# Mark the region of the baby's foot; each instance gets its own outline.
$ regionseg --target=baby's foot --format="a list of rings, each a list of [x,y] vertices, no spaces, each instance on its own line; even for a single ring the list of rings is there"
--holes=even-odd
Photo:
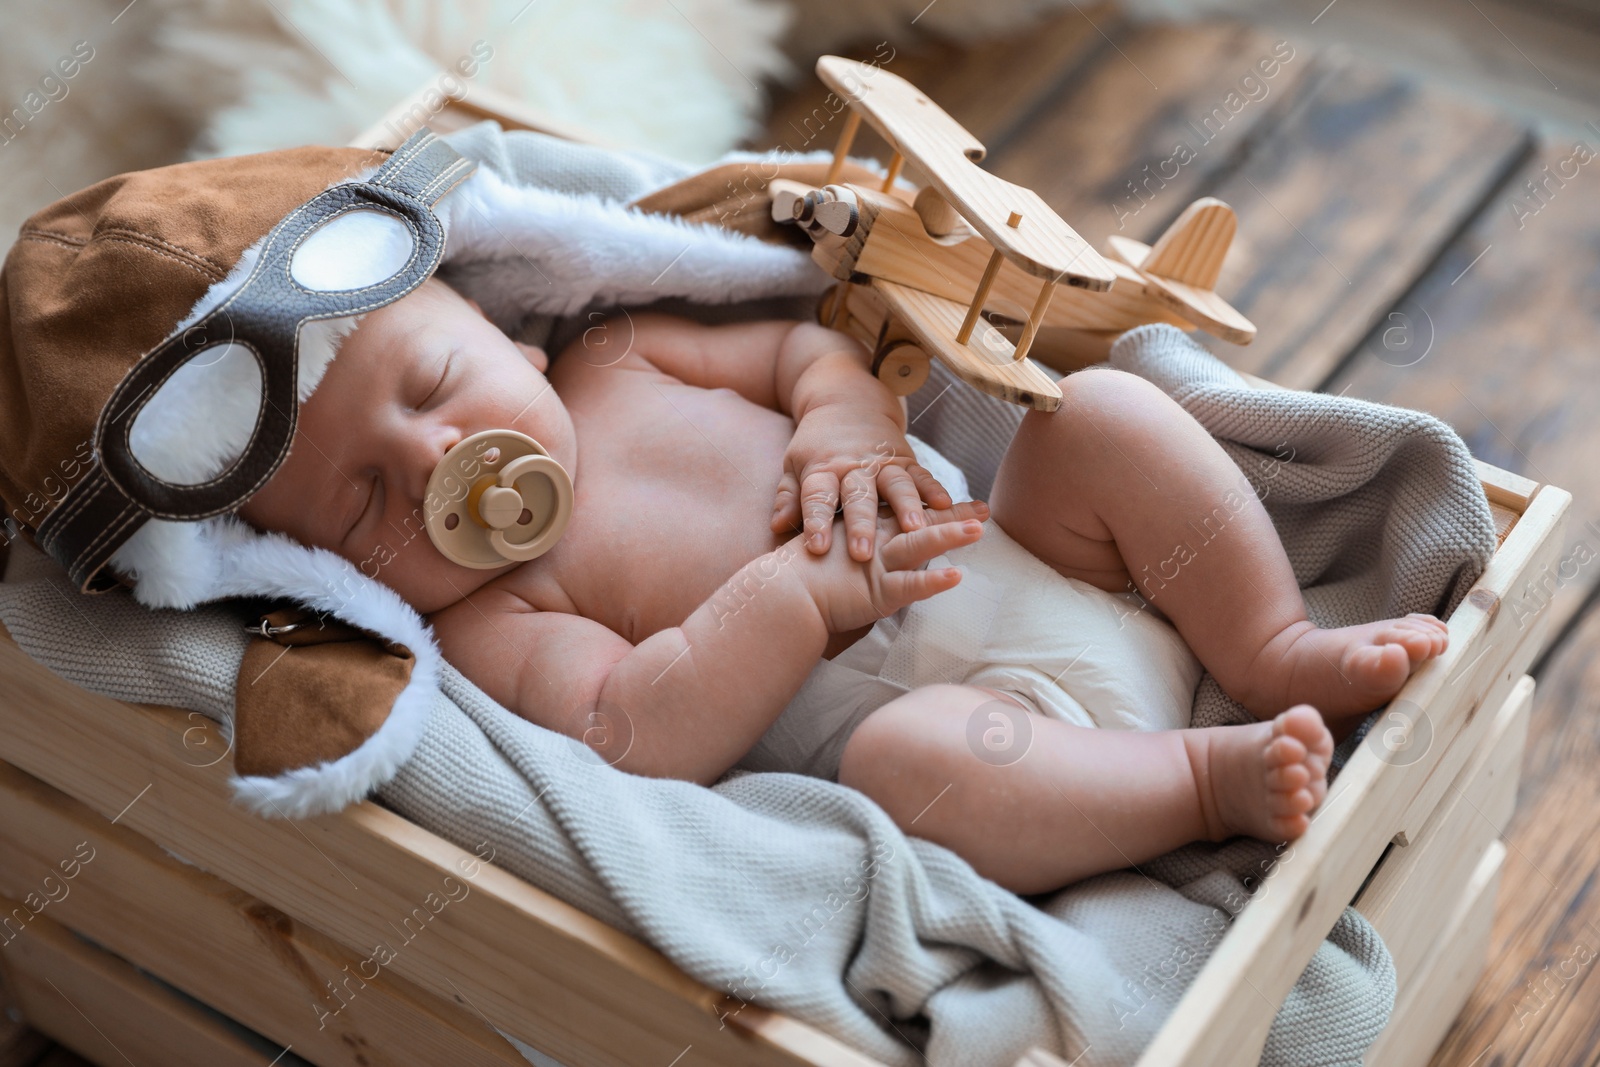
[[[1392,698],[1418,665],[1443,653],[1449,643],[1446,624],[1430,615],[1415,613],[1399,619],[1333,629],[1319,629],[1308,622],[1294,623],[1265,648],[1252,671],[1251,691],[1240,701],[1254,714],[1265,716],[1277,708],[1310,702],[1332,720],[1369,712]]]
[[[1310,827],[1310,816],[1327,794],[1326,774],[1333,749],[1332,737],[1317,710],[1304,704],[1285,711],[1269,722],[1190,731],[1189,748],[1205,822],[1212,841],[1243,834],[1274,843],[1296,839]]]

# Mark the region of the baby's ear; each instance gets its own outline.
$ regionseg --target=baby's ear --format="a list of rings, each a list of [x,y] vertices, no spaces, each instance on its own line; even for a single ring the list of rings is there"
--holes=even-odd
[[[548,370],[549,361],[548,354],[540,347],[515,341],[513,342],[535,368],[543,374]]]

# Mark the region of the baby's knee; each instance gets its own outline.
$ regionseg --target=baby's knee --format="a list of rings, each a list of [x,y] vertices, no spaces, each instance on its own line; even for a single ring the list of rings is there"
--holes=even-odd
[[[1158,410],[1174,402],[1158,386],[1143,377],[1123,370],[1098,366],[1084,369],[1061,378],[1058,383],[1063,395],[1063,408],[1078,407],[1121,414],[1136,414]]]
[[[838,781],[884,802],[883,794],[910,786],[924,778],[948,776],[950,762],[970,755],[965,744],[967,720],[979,709],[996,699],[997,694],[982,687],[948,684],[919,687],[873,711],[854,729],[841,756]]]
[[[1079,473],[1098,479],[1111,472],[1116,479],[1127,475],[1122,465],[1151,444],[1171,444],[1193,418],[1153,382],[1125,371],[1097,367],[1078,371],[1059,380],[1064,400],[1054,412],[1030,412],[1024,420],[1017,439],[1039,438],[1031,447],[1044,449],[1055,458],[1076,458],[1088,466]]]

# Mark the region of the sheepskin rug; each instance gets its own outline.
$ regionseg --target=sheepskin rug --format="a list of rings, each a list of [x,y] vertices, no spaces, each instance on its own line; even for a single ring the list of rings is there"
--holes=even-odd
[[[481,86],[519,99],[555,119],[589,131],[610,143],[645,148],[692,162],[707,162],[757,131],[772,86],[780,86],[823,52],[868,39],[907,43],[927,34],[967,38],[1008,32],[1072,0],[714,0],[6,0],[0,7],[0,253],[9,247],[21,222],[39,207],[109,175],[191,158],[260,151],[307,143],[343,144],[376,122],[398,99],[427,84],[468,99]]]

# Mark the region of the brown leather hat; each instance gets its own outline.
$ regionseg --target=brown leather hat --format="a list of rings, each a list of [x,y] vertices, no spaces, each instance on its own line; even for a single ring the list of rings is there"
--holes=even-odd
[[[287,455],[298,405],[299,328],[306,319],[346,318],[399,298],[431,274],[442,254],[444,230],[430,210],[433,200],[471,171],[471,165],[426,133],[393,156],[356,149],[308,148],[174,166],[112,178],[47,208],[26,223],[0,275],[5,311],[0,348],[0,497],[12,522],[29,531],[81,587],[94,582],[117,551],[151,518],[194,520],[238,508]],[[387,210],[395,227],[410,226],[416,251],[397,285],[339,300],[303,287],[295,276],[300,245],[345,212],[374,207]],[[232,362],[206,378],[226,381],[250,420],[227,442],[207,442],[204,427],[218,412],[176,410],[169,397],[195,391],[190,379],[231,354]],[[136,457],[134,436],[159,443]],[[255,374],[254,397],[234,380]],[[376,163],[383,164],[368,182],[355,180]],[[210,455],[230,443],[232,456]]]
[[[139,358],[155,348],[213,285],[223,280],[245,252],[291,211],[330,184],[379,163],[387,154],[355,149],[303,148],[260,155],[194,162],[113,177],[50,205],[25,222],[0,274],[0,495],[9,518],[23,530],[37,530],[89,467],[97,421],[106,400]]]
[[[109,562],[150,523],[168,530],[166,549],[196,542],[204,519],[234,510],[269,477],[288,452],[298,406],[359,314],[399,298],[431,275],[442,257],[446,231],[430,208],[474,167],[424,130],[394,153],[312,147],[178,165],[114,177],[59,201],[27,221],[0,274],[0,493],[9,527],[32,536],[81,587],[107,584]],[[376,582],[317,607],[375,635],[404,633],[406,639],[326,643],[262,685],[240,686],[233,732],[237,793],[260,812],[293,815],[342,806],[394,771],[415,744],[436,686],[438,656],[423,622]],[[165,552],[160,538],[143,552],[156,576],[145,602],[175,605],[254,591],[305,602],[307,590],[328,585],[303,548],[286,543],[232,583],[191,573],[222,553]],[[347,291],[319,233],[363,209],[410,233],[386,242],[409,253],[385,258],[382,235],[343,239],[345,258],[374,260],[382,279]],[[237,554],[260,556],[268,540],[235,523],[227,529]],[[304,627],[264,626],[260,642]],[[342,678],[341,699],[327,700],[328,678]],[[360,632],[322,623],[313,633]],[[229,411],[246,415],[229,434]],[[319,264],[301,255],[318,248]]]

